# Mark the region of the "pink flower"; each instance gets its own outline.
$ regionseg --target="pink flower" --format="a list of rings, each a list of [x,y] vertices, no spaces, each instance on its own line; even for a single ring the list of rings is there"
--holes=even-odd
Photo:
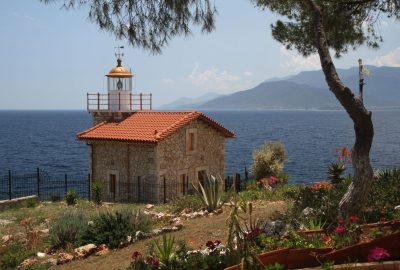
[[[341,225],[343,225],[343,220],[341,218],[339,221],[338,219],[338,224]]]
[[[340,225],[335,228],[335,232],[340,235],[344,234],[346,232],[346,228],[343,226]]]
[[[140,252],[136,251],[134,252],[133,253],[131,258],[135,260],[142,256],[142,254]]]
[[[152,266],[153,267],[159,267],[160,263],[160,262],[157,258],[153,257],[147,257],[146,262],[148,264]]]
[[[380,261],[384,259],[389,258],[390,256],[389,252],[383,248],[377,247],[375,247],[369,251],[368,258],[368,262]]]
[[[359,221],[359,217],[355,215],[353,215],[349,217],[350,224],[351,223],[355,223]]]

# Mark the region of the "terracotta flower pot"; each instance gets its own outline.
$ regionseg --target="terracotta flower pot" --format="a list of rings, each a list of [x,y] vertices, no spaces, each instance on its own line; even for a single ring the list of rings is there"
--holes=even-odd
[[[287,267],[290,269],[309,267],[312,267],[320,265],[316,257],[318,257],[324,254],[331,252],[333,250],[330,248],[303,248],[301,249],[290,249],[288,254],[287,257]]]
[[[330,248],[313,248],[293,249],[286,248],[267,252],[257,255],[258,260],[262,266],[269,264],[280,263],[278,264],[285,265],[287,269],[297,268],[302,268],[307,267],[318,266],[319,262],[317,261],[316,256],[323,255],[333,250]]]
[[[351,262],[366,262],[368,258],[369,251],[375,247],[380,247],[386,249],[391,255],[390,259],[396,259],[400,258],[400,232],[393,234],[376,239],[369,242],[353,245],[339,250],[333,251],[320,257],[326,261],[333,261],[337,264],[341,264]]]

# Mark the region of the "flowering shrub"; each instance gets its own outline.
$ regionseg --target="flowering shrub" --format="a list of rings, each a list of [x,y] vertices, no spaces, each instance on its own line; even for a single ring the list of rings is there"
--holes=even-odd
[[[391,256],[388,251],[383,248],[377,247],[375,247],[369,251],[368,258],[368,262],[376,262],[381,261],[385,259],[390,257]]]
[[[319,181],[321,182],[316,182],[311,185],[311,188],[316,189],[316,190],[324,188],[326,189],[330,189],[332,186],[333,185],[325,181]]]
[[[346,223],[342,220],[338,220],[338,225],[335,227],[334,232],[332,236],[332,240],[334,248],[340,248],[352,245],[358,243],[361,230],[359,224],[359,219],[357,216],[353,215],[348,218],[348,219]]]
[[[262,189],[266,189],[269,190],[273,188],[276,188],[277,185],[281,183],[285,183],[286,181],[286,179],[282,178],[278,178],[274,176],[269,176],[271,177],[265,177],[257,181],[257,186]]]
[[[134,270],[154,270],[159,268],[160,264],[159,260],[156,258],[151,256],[147,256],[145,259],[140,252],[136,251],[132,254],[132,262],[129,268],[127,269]]]

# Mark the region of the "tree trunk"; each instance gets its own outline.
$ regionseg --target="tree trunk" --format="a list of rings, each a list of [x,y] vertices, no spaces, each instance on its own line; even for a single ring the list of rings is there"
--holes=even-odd
[[[369,155],[373,139],[374,131],[371,116],[371,112],[366,109],[362,101],[357,97],[355,97],[351,90],[343,84],[338,75],[330,55],[328,43],[324,29],[323,18],[321,7],[316,4],[313,0],[303,0],[306,6],[310,12],[314,22],[315,31],[316,37],[315,44],[317,48],[323,72],[330,90],[335,96],[344,108],[354,123],[355,137],[355,143],[352,149],[352,161],[354,173],[354,178],[347,191],[341,200],[339,205],[341,217],[345,217],[352,214],[358,214],[365,203],[370,187],[373,181],[373,172],[369,157]]]

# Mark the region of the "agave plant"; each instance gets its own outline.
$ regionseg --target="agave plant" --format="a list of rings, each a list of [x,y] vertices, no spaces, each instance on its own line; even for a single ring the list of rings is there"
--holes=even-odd
[[[330,180],[332,184],[337,184],[343,181],[344,179],[342,175],[346,169],[346,165],[342,162],[337,162],[339,163],[331,163],[328,168],[328,177]]]
[[[193,189],[194,189],[196,194],[199,196],[202,201],[204,207],[209,211],[213,211],[222,207],[225,202],[229,199],[229,196],[223,196],[223,183],[221,178],[219,176],[218,178],[212,175],[208,176],[209,175],[204,175],[204,183],[199,182],[199,188],[192,184]],[[228,193],[230,193],[231,187]]]
[[[161,264],[162,264],[168,267],[172,262],[174,258],[175,254],[174,253],[174,244],[175,240],[174,237],[168,237],[164,234],[162,239],[162,243],[160,245],[157,240],[153,242],[156,248],[157,256],[159,257]]]

